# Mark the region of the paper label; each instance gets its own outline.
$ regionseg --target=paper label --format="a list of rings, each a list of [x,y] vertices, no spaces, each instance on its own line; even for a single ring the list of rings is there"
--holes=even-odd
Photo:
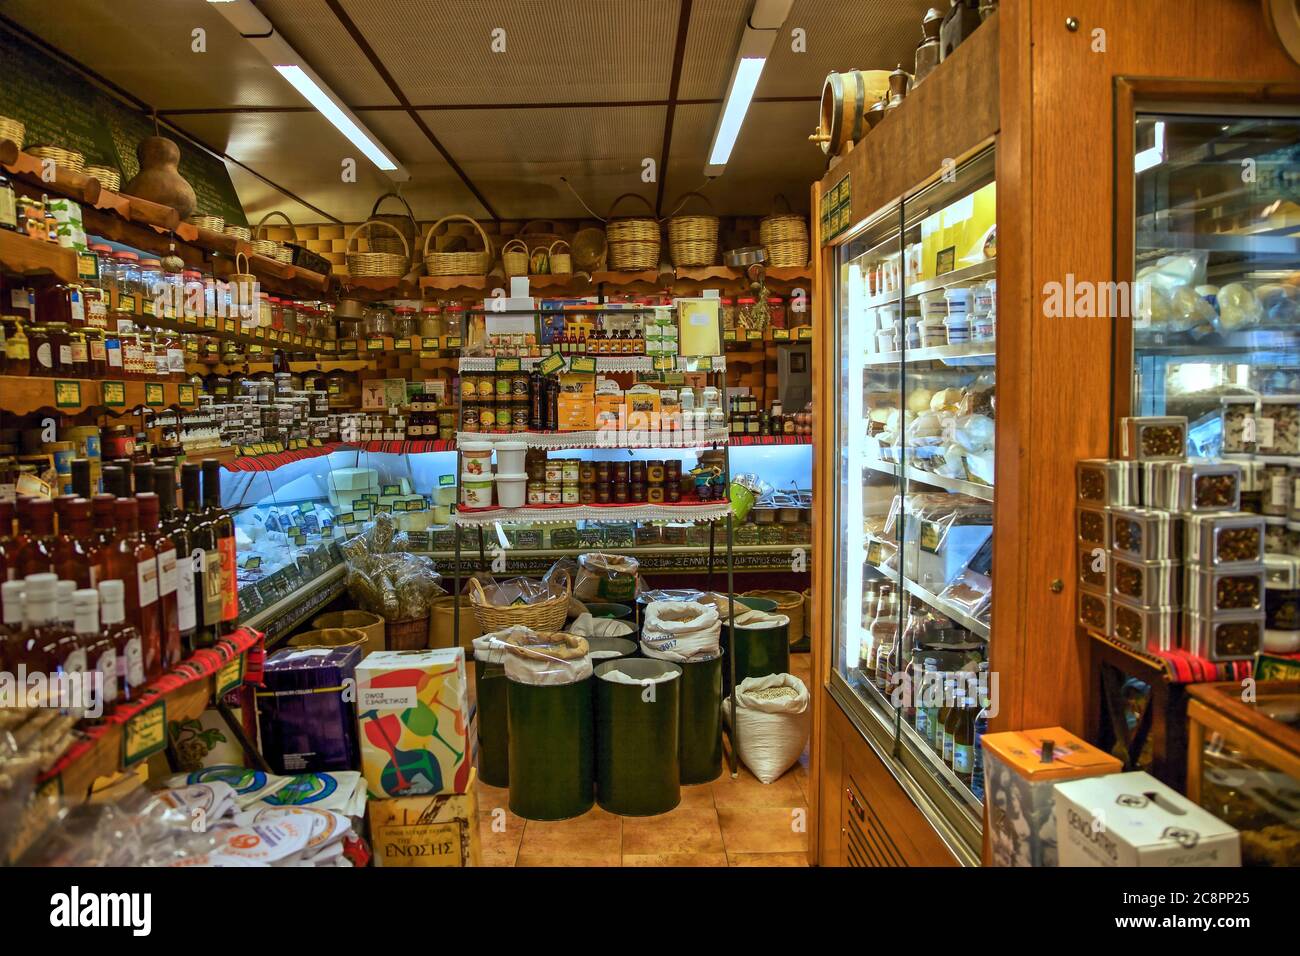
[[[1274,442],[1274,419],[1266,417],[1259,417],[1256,421],[1256,426],[1255,431],[1257,444],[1264,448],[1271,448]]]
[[[178,626],[183,633],[194,629],[197,625],[195,577],[188,563],[184,568],[175,568],[178,612]]]
[[[141,608],[147,607],[158,601],[159,593],[158,566],[156,560],[140,562],[137,566],[137,570],[139,597],[139,604]]]
[[[117,657],[117,672],[130,688],[137,688],[143,685],[145,681],[143,660],[142,641],[138,635],[128,640],[126,645],[124,655]]]
[[[416,688],[366,688],[361,691],[358,707],[359,711],[374,710],[407,710],[419,707],[418,692]]]
[[[94,669],[102,675],[103,684],[101,689],[102,699],[105,705],[113,703],[116,699],[119,683],[116,649],[110,648],[101,654],[94,664]]]
[[[178,586],[177,561],[175,548],[170,548],[158,555],[157,561],[158,567],[158,582],[159,594],[164,597],[176,592]]]

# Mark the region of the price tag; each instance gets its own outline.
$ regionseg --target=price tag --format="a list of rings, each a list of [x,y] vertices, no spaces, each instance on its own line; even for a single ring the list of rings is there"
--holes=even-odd
[[[782,328],[774,328],[772,331],[772,337],[773,341],[790,341],[790,330]]]
[[[129,766],[163,750],[167,742],[166,700],[162,699],[129,718],[123,728],[123,751],[122,760],[123,766]]]
[[[339,395],[341,390],[339,383],[335,381],[327,383],[327,394],[332,395]]]
[[[445,474],[440,476],[439,477],[438,484],[440,488],[455,487],[455,476],[451,474]]]
[[[338,345],[339,351],[344,352],[355,352],[357,349],[357,340],[343,339],[345,340],[339,340]]]
[[[103,404],[110,408],[123,408],[126,404],[125,383],[118,381],[106,381],[101,383],[101,396]]]
[[[119,295],[117,302],[117,307],[115,311],[131,313],[136,313],[136,301],[134,295]]]
[[[384,339],[380,338],[371,338],[366,340],[366,349],[369,351],[384,351],[385,347]]]
[[[79,279],[93,281],[98,279],[98,257],[92,253],[81,253],[77,255],[77,270]]]
[[[653,361],[653,369],[657,371],[672,371],[675,367],[675,356],[656,356]]]
[[[241,654],[220,668],[214,677],[214,698],[220,698],[230,691],[236,689],[243,683],[245,670],[245,655]]]
[[[939,525],[935,522],[922,520],[920,524],[919,543],[920,548],[931,553],[938,553],[942,538]]]
[[[759,330],[746,330],[746,339],[749,341],[762,341],[763,337],[763,332]]]
[[[192,337],[187,337],[185,341],[185,351],[190,354],[194,355],[198,355],[199,344],[197,339]]]
[[[452,336],[446,339],[445,347],[448,349],[458,349],[462,347],[462,337]]]
[[[403,338],[394,340],[394,348],[398,351],[411,351],[412,347],[411,339]]]
[[[713,369],[713,358],[710,356],[705,356],[695,359],[695,370],[700,371],[709,371]]]
[[[158,383],[146,383],[145,388],[145,400],[146,404],[152,407],[161,407],[165,406],[165,393],[163,385]]]
[[[494,363],[495,371],[500,372],[516,372],[521,370],[521,360],[517,357],[497,357]]]
[[[568,372],[578,374],[595,374],[597,369],[597,359],[593,356],[570,356]]]
[[[178,387],[178,403],[182,405],[191,406],[195,404],[196,400],[194,385],[189,384],[180,384]]]
[[[209,329],[217,329],[218,325],[218,321],[216,316],[208,315],[203,317],[203,327]]]
[[[421,348],[425,350],[437,350],[441,348],[439,337],[421,337]]]
[[[800,326],[797,330],[797,341],[811,341],[813,337],[813,331],[812,326]]]
[[[540,361],[537,365],[537,369],[544,375],[548,375],[556,373],[562,370],[565,366],[565,361],[563,356],[557,353],[553,353]]]
[[[142,301],[141,312],[145,315],[154,316],[156,313],[155,304],[153,300],[145,297]]]
[[[883,545],[878,539],[871,539],[868,545],[866,556],[867,562],[878,567],[882,562],[883,558]]]
[[[302,345],[303,340],[301,334],[294,334],[292,339],[293,345]]]
[[[737,340],[737,332],[733,329],[727,329],[723,331],[723,340],[726,341],[733,342]]]
[[[258,355],[262,354],[264,350],[262,345],[254,343],[247,347],[250,354]]]
[[[55,380],[53,384],[54,390],[54,399],[56,408],[76,408],[82,405],[80,380]]]

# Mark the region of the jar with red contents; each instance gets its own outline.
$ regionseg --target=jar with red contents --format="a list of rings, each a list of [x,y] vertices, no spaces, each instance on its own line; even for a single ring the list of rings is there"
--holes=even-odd
[[[788,327],[785,300],[779,296],[772,295],[767,298],[767,303],[769,318],[769,323],[772,328],[784,329]]]

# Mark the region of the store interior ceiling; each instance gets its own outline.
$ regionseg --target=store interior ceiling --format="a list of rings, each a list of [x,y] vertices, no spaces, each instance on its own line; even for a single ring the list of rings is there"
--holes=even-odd
[[[631,191],[647,198],[662,216],[672,213],[687,191],[701,189],[719,215],[763,215],[771,210],[775,193],[806,212],[810,183],[825,172],[825,155],[807,139],[817,124],[821,88],[828,71],[911,68],[922,17],[935,0],[794,0],[764,69],[725,173],[710,182],[703,173],[752,0],[254,0],[258,10],[411,174],[400,190],[422,221],[457,212],[483,219],[582,218],[606,214],[616,197]],[[207,0],[4,0],[0,19],[74,62],[224,159],[250,220],[278,208],[298,222],[361,222],[392,183],[300,95]],[[344,182],[341,169],[345,157],[357,158],[356,182]],[[655,181],[642,181],[647,159],[654,162]],[[206,52],[194,52],[196,30],[201,28]],[[634,213],[644,208],[627,199],[619,210]],[[807,49],[794,52],[800,29]]]

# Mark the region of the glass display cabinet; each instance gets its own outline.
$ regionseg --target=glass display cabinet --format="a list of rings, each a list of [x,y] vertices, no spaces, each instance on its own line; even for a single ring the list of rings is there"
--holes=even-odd
[[[996,363],[996,206],[993,151],[990,147],[927,188],[878,212],[837,249],[836,483],[838,526],[834,593],[840,596],[835,615],[831,691],[927,795],[929,806],[943,818],[935,826],[976,853],[980,842],[982,779],[977,738],[997,689],[987,670],[991,637]]]

